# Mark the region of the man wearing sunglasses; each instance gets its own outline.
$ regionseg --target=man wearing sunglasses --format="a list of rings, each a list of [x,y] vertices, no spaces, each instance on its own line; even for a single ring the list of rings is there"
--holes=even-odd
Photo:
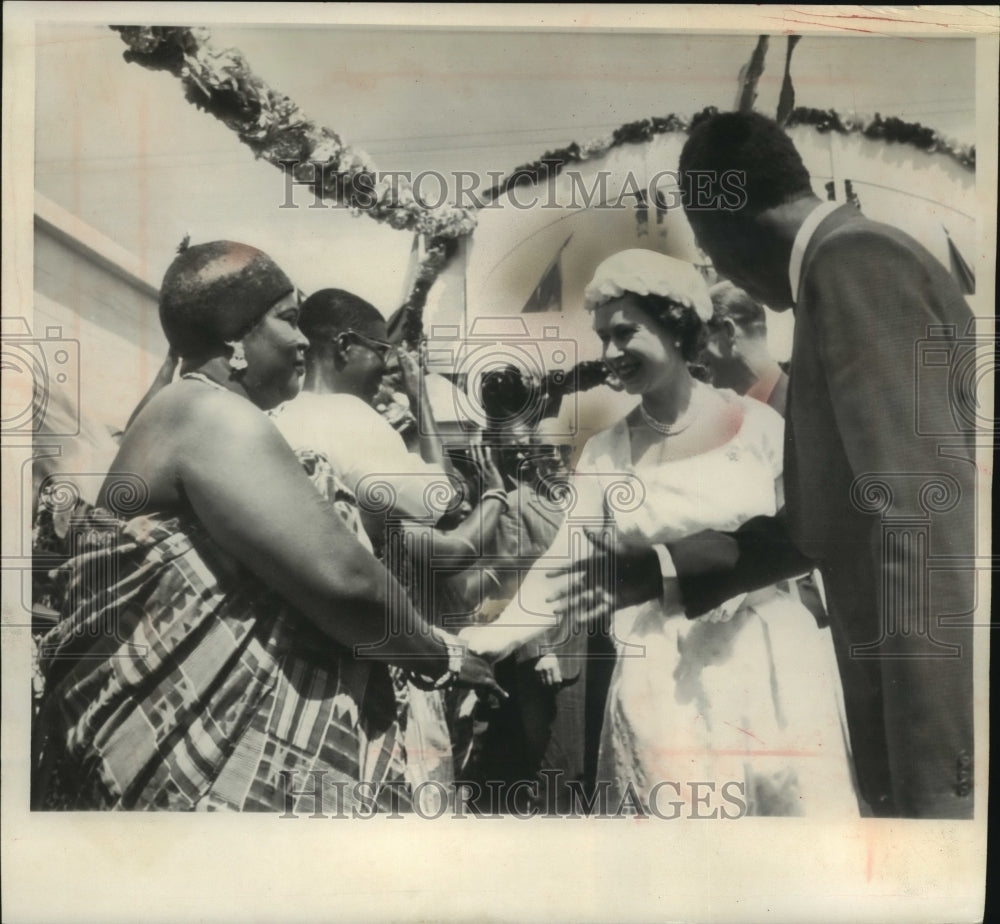
[[[348,488],[356,494],[361,480],[375,474],[384,475],[397,494],[389,515],[404,519],[434,520],[441,509],[429,509],[426,498],[434,494],[436,505],[449,490],[443,462],[443,449],[435,429],[418,364],[413,358],[387,341],[386,323],[380,312],[365,300],[342,289],[322,289],[307,298],[301,306],[299,325],[311,344],[306,356],[306,374],[302,393],[275,413],[275,422],[295,450],[308,449],[325,454]],[[372,405],[388,367],[398,361],[404,385],[420,425],[420,455],[408,452],[404,440]],[[369,533],[383,531],[385,513],[367,516],[362,503],[362,515]]]

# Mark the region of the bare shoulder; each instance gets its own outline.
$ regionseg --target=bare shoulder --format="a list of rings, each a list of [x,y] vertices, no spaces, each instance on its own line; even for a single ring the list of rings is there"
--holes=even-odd
[[[195,381],[181,380],[162,390],[141,413],[129,430],[148,439],[155,434],[162,436],[165,450],[186,453],[222,444],[250,445],[276,435],[272,423],[263,412],[242,396]]]

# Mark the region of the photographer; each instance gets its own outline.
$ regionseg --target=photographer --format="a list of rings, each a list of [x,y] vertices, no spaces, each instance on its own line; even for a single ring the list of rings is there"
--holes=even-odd
[[[565,634],[558,628],[526,644],[496,665],[496,673],[510,697],[486,715],[487,726],[478,741],[470,773],[479,782],[501,780],[511,793],[531,794],[530,804],[517,806],[520,811],[536,809],[545,815],[573,811],[571,783],[582,786],[586,778],[588,666],[588,631]],[[507,502],[487,550],[492,563],[481,620],[488,623],[516,596],[523,574],[549,549],[563,520],[559,494],[568,477],[562,447],[545,441],[540,433],[545,421],[534,424],[511,409],[522,409],[528,404],[529,388],[513,367],[485,374],[481,391],[489,419],[483,441],[495,449],[507,491]],[[516,785],[522,781],[535,782],[531,791]],[[541,413],[558,405],[548,399]],[[597,710],[594,750],[601,710]]]

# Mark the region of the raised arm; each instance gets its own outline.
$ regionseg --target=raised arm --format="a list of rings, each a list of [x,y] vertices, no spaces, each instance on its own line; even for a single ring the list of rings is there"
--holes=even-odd
[[[586,618],[596,611],[592,605],[577,605],[579,596],[570,590],[579,583],[585,585],[583,593],[603,594],[603,588],[595,586],[594,569],[587,566],[594,561],[593,540],[588,537],[585,524],[592,527],[605,517],[601,482],[595,471],[590,470],[585,447],[580,469],[570,482],[570,490],[563,495],[570,506],[550,546],[530,569],[511,600],[494,622],[463,630],[461,636],[472,649],[492,659],[503,657],[518,648],[547,636],[547,643],[557,644],[562,631],[571,632],[571,622]]]
[[[564,560],[571,541],[569,523],[565,521],[548,552],[528,571],[513,598],[493,622],[464,629],[459,635],[473,650],[492,660],[503,658],[521,646],[538,639],[558,626],[561,618],[556,612],[556,601],[561,596],[560,587],[571,579],[569,573],[557,577],[550,573],[554,556]]]
[[[449,530],[416,525],[406,526],[407,530],[422,534],[429,529],[431,539],[430,550],[437,559],[450,559],[460,562],[465,559],[471,564],[484,554],[496,532],[501,514],[508,506],[502,478],[487,447],[480,445],[472,445],[473,459],[479,472],[479,503],[460,524]],[[427,549],[426,544],[414,541],[413,549]]]
[[[446,474],[454,474],[451,461],[448,457],[437,429],[421,364],[419,359],[401,347],[396,352],[401,374],[402,386],[410,402],[411,410],[417,422],[420,455],[424,462],[440,466]]]

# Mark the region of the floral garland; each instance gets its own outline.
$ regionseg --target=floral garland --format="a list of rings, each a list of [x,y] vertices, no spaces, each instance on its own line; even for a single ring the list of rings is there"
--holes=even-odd
[[[614,148],[625,144],[648,142],[658,135],[673,132],[686,132],[704,116],[717,110],[710,107],[695,116],[690,122],[674,114],[640,120],[623,125],[609,135],[581,144],[574,142],[566,147],[545,153],[540,160],[517,167],[501,182],[485,192],[484,197],[486,203],[492,202],[515,187],[524,184],[534,184],[557,175],[568,165],[603,156]]]
[[[700,111],[689,120],[672,113],[664,117],[649,118],[625,124],[609,135],[583,144],[572,143],[566,147],[547,152],[537,161],[517,167],[504,179],[485,193],[485,202],[491,202],[522,184],[535,184],[558,175],[566,166],[606,155],[611,150],[622,145],[647,142],[659,135],[674,132],[688,132],[706,118],[718,113],[718,108],[710,106]],[[860,133],[866,137],[892,143],[910,144],[928,153],[941,153],[949,156],[965,168],[975,170],[975,145],[965,145],[940,135],[934,130],[918,123],[909,123],[894,117],[884,119],[878,114],[868,120],[841,116],[833,110],[819,110],[799,106],[790,115],[786,126],[808,125],[823,133],[833,130],[843,134]]]
[[[928,153],[939,153],[948,156],[964,168],[975,171],[976,155],[975,145],[963,144],[943,136],[932,129],[917,123],[909,123],[895,117],[882,118],[877,112],[873,118],[843,117],[833,110],[822,110],[800,107],[793,110],[789,117],[786,128],[800,125],[811,126],[821,133],[833,131],[843,134],[859,133],[868,138],[891,143],[909,144]]]
[[[427,242],[425,255],[417,267],[416,275],[407,298],[397,313],[402,317],[401,339],[413,349],[423,338],[422,316],[429,291],[441,272],[450,261],[458,248],[456,238],[437,236]]]
[[[412,349],[422,338],[422,315],[429,290],[456,250],[455,241],[472,233],[478,220],[473,210],[448,206],[431,209],[419,202],[408,182],[376,182],[378,172],[368,156],[345,145],[336,133],[309,120],[288,97],[273,90],[254,75],[238,49],[212,50],[207,28],[113,26],[128,47],[124,59],[153,70],[165,70],[183,81],[186,99],[229,126],[256,156],[280,167],[293,160],[300,162],[292,171],[296,179],[312,187],[317,194],[398,229],[423,234],[428,244],[407,300],[401,308],[402,338]],[[534,184],[557,175],[568,165],[603,156],[620,145],[647,142],[664,133],[687,132],[718,110],[709,106],[688,120],[674,114],[627,123],[605,137],[548,152],[538,161],[520,166],[485,194],[486,204],[521,184]],[[928,153],[944,153],[965,168],[975,170],[975,145],[961,145],[922,125],[876,115],[869,120],[841,116],[834,111],[798,107],[790,114],[786,126],[808,125],[820,132],[855,133],[892,143],[908,143]]]
[[[470,234],[477,224],[472,210],[447,206],[430,209],[418,201],[405,177],[394,183],[378,179],[377,169],[366,153],[347,147],[336,133],[311,121],[290,98],[273,90],[254,74],[236,48],[215,52],[209,42],[209,31],[205,28],[142,26],[113,26],[128,47],[124,59],[152,70],[164,70],[181,79],[188,101],[222,121],[260,158],[282,168],[287,161],[299,161],[293,172],[295,179],[312,187],[319,197],[330,199],[400,230],[407,230],[437,238],[455,238]]]

